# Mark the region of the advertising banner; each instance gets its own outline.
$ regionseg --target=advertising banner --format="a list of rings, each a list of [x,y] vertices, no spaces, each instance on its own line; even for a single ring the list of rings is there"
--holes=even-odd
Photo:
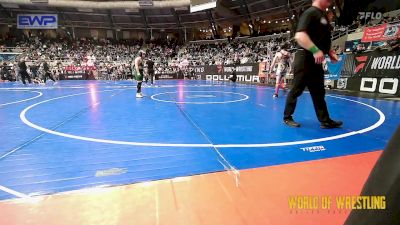
[[[352,77],[350,78],[342,78],[335,82],[337,84],[334,86],[338,89],[342,89],[346,90],[366,92],[384,94],[398,96],[400,96],[399,78],[385,78],[363,77]]]
[[[18,14],[17,19],[17,28],[20,29],[57,29],[58,27],[58,15],[56,14]]]
[[[1,52],[0,55],[0,62],[7,61],[14,61],[17,56],[21,54],[21,53],[4,52],[3,52]]]
[[[326,59],[327,69],[325,75],[325,79],[333,80],[337,80],[340,78],[345,62],[347,55],[339,55],[339,59],[338,62],[334,63],[333,64],[329,58]]]
[[[66,66],[65,69],[67,71],[93,71],[97,69],[95,66],[79,66],[69,65],[71,66]]]
[[[242,82],[259,82],[259,63],[248,63],[250,64],[245,64],[234,66],[236,65],[215,65],[195,66],[193,67],[198,78],[203,80],[224,81],[229,81],[229,77],[233,74],[233,71],[236,71],[237,81]]]
[[[387,24],[382,24],[382,25],[371,27],[366,27],[364,30],[363,39],[362,37],[362,42],[375,42],[389,40],[394,39],[400,37],[400,24],[391,24],[393,25]]]
[[[394,78],[400,76],[400,51],[388,51],[375,51],[355,54],[354,58],[355,58],[354,62],[355,64],[354,75],[362,77],[390,77]]]
[[[155,79],[157,80],[172,79],[178,79],[178,74],[176,73],[163,73],[159,74],[155,74]]]
[[[61,73],[59,76],[59,79],[62,80],[87,80],[88,78],[88,74],[82,71],[65,71],[65,73]]]

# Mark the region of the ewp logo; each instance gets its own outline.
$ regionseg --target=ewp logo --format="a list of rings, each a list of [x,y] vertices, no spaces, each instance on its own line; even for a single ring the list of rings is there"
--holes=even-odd
[[[58,23],[58,18],[56,14],[46,14],[42,15],[34,14],[22,14],[18,15],[18,29],[57,29]]]

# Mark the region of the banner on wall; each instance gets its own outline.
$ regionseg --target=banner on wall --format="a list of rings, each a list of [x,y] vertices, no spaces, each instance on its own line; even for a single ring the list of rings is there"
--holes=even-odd
[[[236,71],[237,81],[242,82],[259,82],[259,73],[260,67],[258,63],[247,63],[249,64],[244,64],[236,66],[234,65],[214,65],[194,66],[193,68],[198,78],[203,80],[222,81],[229,81],[230,76],[232,75],[234,70]]]
[[[385,31],[383,35],[383,39],[385,40],[389,40],[393,39],[400,38],[400,23],[396,24],[390,24],[387,26]]]
[[[393,39],[398,38],[400,37],[400,23],[396,24],[384,24],[372,27],[367,27],[364,29],[364,33],[362,38],[362,42],[376,42],[389,40]]]
[[[326,63],[327,69],[325,73],[325,79],[333,80],[337,80],[340,78],[345,62],[347,55],[346,55],[342,54],[344,55],[339,55],[339,59],[338,62],[334,63],[333,64],[329,58],[326,59]]]
[[[18,14],[17,19],[17,28],[20,29],[57,29],[58,27],[58,15],[56,14]]]
[[[172,79],[178,79],[178,74],[176,73],[163,73],[159,74],[155,74],[155,79],[157,80]]]
[[[79,66],[69,65],[71,66],[66,66],[65,69],[67,71],[93,71],[97,69],[96,66]]]
[[[371,52],[361,53],[355,54],[354,58],[355,58],[354,62],[355,66],[354,73],[355,76],[366,77],[400,77],[400,51],[373,51]]]
[[[88,78],[88,74],[82,71],[65,71],[65,73],[61,73],[59,76],[60,80],[87,80]]]
[[[342,78],[334,82],[337,89],[342,89],[354,91],[358,92],[359,91],[364,92],[384,94],[398,96],[400,96],[400,91],[399,78],[386,78],[366,77],[353,77],[349,78]]]
[[[21,54],[22,53],[13,53],[7,52],[4,52],[0,53],[0,62],[7,61],[14,61],[17,56]]]

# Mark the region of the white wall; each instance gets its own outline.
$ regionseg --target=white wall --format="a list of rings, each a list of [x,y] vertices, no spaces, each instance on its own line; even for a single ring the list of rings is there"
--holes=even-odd
[[[96,40],[98,40],[99,36],[99,33],[97,29],[91,29],[90,32],[92,38]]]
[[[111,30],[107,30],[106,37],[107,38],[111,39],[114,38],[114,33],[113,32],[115,31]]]
[[[4,37],[9,31],[9,27],[6,25],[0,25],[0,34]]]
[[[347,40],[350,41],[355,40],[362,39],[363,35],[364,32],[358,32],[354,33],[348,34],[348,36]]]
[[[122,38],[126,40],[127,39],[131,39],[131,36],[130,31],[123,31],[122,34]]]
[[[332,46],[338,46],[342,48],[343,50],[345,46],[345,42],[348,40],[348,35],[345,35],[337,39],[332,42]]]

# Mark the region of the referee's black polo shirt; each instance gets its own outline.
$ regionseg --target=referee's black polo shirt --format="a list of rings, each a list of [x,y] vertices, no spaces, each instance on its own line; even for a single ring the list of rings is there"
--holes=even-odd
[[[297,32],[305,31],[313,42],[319,49],[323,51],[324,54],[328,54],[331,46],[331,27],[325,14],[326,13],[316,7],[313,6],[308,9],[304,11],[299,20],[296,31]],[[299,48],[303,47],[298,46]]]

